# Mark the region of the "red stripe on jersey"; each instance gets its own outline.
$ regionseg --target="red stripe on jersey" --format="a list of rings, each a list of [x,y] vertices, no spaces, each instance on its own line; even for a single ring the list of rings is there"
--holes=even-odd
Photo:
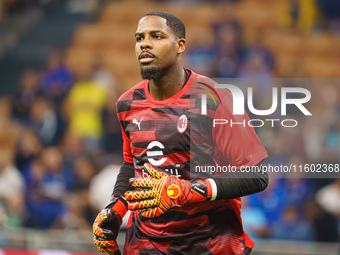
[[[190,151],[186,151],[188,152],[182,152],[172,153],[164,156],[168,157],[167,158],[166,164],[163,165],[171,165],[180,164],[188,161],[189,159],[190,161]]]
[[[135,157],[137,157],[141,155],[146,154],[146,151],[148,151],[144,148],[142,148],[136,147],[132,145],[131,148],[132,152]]]
[[[123,146],[123,158],[125,162],[129,163],[133,163],[133,158],[130,145],[131,143],[129,138],[127,137],[125,132],[121,124],[120,125],[122,130]]]
[[[134,143],[145,142],[146,140],[146,138],[151,141],[152,141],[156,140],[155,131],[156,130],[151,130],[153,131],[142,131],[132,132],[131,131],[130,136]],[[143,120],[144,122],[144,119]]]
[[[185,219],[172,222],[171,231],[170,233],[165,231],[169,228],[158,223],[149,223],[147,222],[143,224],[141,228],[142,232],[148,233],[154,235],[158,236],[160,232],[164,232],[165,236],[166,234],[172,234],[178,232],[180,233],[183,232],[183,226],[185,226],[185,229],[190,230],[194,229],[198,229],[207,225],[207,223],[208,219],[206,215],[202,215],[189,220]]]

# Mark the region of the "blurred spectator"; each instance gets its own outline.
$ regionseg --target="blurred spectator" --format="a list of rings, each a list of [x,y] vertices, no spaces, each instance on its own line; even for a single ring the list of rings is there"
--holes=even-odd
[[[238,22],[234,21],[227,21],[226,23],[213,24],[214,38],[214,42],[204,46],[195,46],[189,49],[187,55],[187,61],[190,67],[196,71],[205,75],[210,75],[216,77],[233,78],[237,77],[243,60],[244,51],[241,40],[241,28]]]
[[[295,240],[304,241],[310,241],[314,240],[314,234],[312,226],[307,220],[307,219],[299,214],[299,210],[295,207],[289,205],[277,219],[274,224],[272,228],[271,237],[275,239]]]
[[[249,206],[248,198],[243,196],[242,201],[242,221],[243,227],[245,231],[252,239],[257,238],[264,238],[268,237],[269,233],[268,221],[266,216],[263,210],[262,209],[255,206]]]
[[[70,92],[66,102],[66,110],[68,113],[70,120],[70,128],[71,132],[84,139],[86,149],[99,149],[102,135],[103,135],[102,116],[102,112],[105,106],[107,100],[105,91],[102,86],[92,80],[92,71],[88,69],[80,71],[79,76],[79,80],[74,85]]]
[[[246,90],[248,87],[253,89],[253,106],[257,109],[267,109],[271,106],[272,92],[272,71],[270,65],[272,61],[272,57],[270,53],[266,50],[259,48],[254,48],[249,50],[245,57],[245,61],[239,72],[239,77],[244,79],[240,88]],[[266,98],[268,100],[262,100]]]
[[[303,173],[296,172],[294,173],[287,173],[286,178],[283,179],[283,183],[284,191],[286,194],[286,200],[287,204],[296,208],[300,208],[302,211],[302,205],[311,198],[314,194],[315,187],[314,186],[311,179],[306,179]],[[293,154],[295,155],[290,156],[287,162],[287,166],[288,165],[298,166],[306,164],[305,158],[297,154]]]
[[[301,126],[303,134],[303,140],[304,150],[306,154],[306,161],[310,160],[314,162],[318,162],[321,158],[324,150],[324,144],[325,130],[324,132],[325,126],[325,116],[323,107],[317,106],[311,107],[311,113],[312,111],[315,118],[306,118],[302,120],[303,122]]]
[[[64,169],[63,174],[65,178],[67,190],[70,190],[72,184],[75,177],[75,173],[73,168],[73,164],[74,160],[84,151],[83,145],[84,147],[83,141],[81,138],[69,130],[67,130],[64,135],[62,139],[61,138],[60,148],[63,154],[64,164]]]
[[[259,48],[254,48],[249,50],[245,59],[244,65],[240,72],[240,78],[255,78],[261,81],[267,81],[261,88],[261,82],[260,83],[252,86],[258,88],[260,93],[271,89],[273,84],[269,82],[269,79],[272,78],[272,69],[271,71],[272,56],[267,50]]]
[[[36,98],[40,92],[40,79],[39,74],[36,70],[28,69],[22,74],[18,88],[13,98],[12,106],[14,118],[18,119],[21,123],[25,124],[29,124],[29,113],[34,102]]]
[[[314,198],[307,201],[305,205],[305,214],[307,219],[313,224],[315,235],[316,235],[314,240],[320,242],[339,242],[339,237],[337,220],[334,215],[330,214],[317,204]]]
[[[116,102],[119,96],[115,88],[111,88],[111,89],[107,91],[107,95],[108,99],[107,100],[106,105],[103,111],[103,123],[104,133],[102,141],[102,146],[104,150],[108,153],[116,153],[121,155],[122,153],[121,149],[123,144],[123,140],[122,140],[120,124],[117,117],[116,110]]]
[[[64,201],[66,194],[66,183],[63,174],[63,160],[61,152],[57,147],[48,147],[43,149],[40,159],[32,162],[25,172],[25,177],[27,188],[26,196],[27,202],[27,211],[28,213],[27,226],[35,228],[40,228],[44,229],[60,227],[62,223],[62,218],[65,213],[65,206]]]
[[[63,62],[63,54],[60,50],[55,50],[50,53],[46,65],[46,69],[42,76],[41,85],[41,91],[43,95],[52,100],[57,104],[55,105],[60,105],[62,101],[65,97],[69,91],[73,83],[73,79],[70,71]]]
[[[284,191],[282,183],[282,179],[270,178],[270,183],[265,191],[248,196],[249,206],[259,208],[264,212],[268,221],[268,225],[271,226],[277,219],[278,215],[281,215],[283,211],[286,206],[286,194]]]
[[[243,59],[244,51],[242,46],[241,35],[241,28],[239,24],[235,22],[230,22],[219,24],[215,26],[215,31],[216,45],[214,46],[215,52],[215,69],[214,76],[218,77],[233,78],[237,77]]]
[[[336,0],[317,0],[318,5],[325,19],[327,27],[331,29],[333,31],[339,33],[340,29],[340,2]]]
[[[42,147],[42,145],[39,139],[33,131],[29,129],[27,129],[22,132],[19,138],[16,149],[16,153],[15,164],[18,169],[22,172],[24,171],[25,167],[26,167],[30,164],[32,160],[38,157],[41,151]]]
[[[113,75],[103,67],[102,62],[103,61],[99,58],[95,60],[95,61],[93,64],[93,74],[92,78],[94,82],[98,83],[100,85],[107,91],[116,89],[116,81]]]
[[[18,169],[14,167],[13,163],[14,151],[9,147],[0,147],[0,208],[2,206],[6,213],[6,225],[9,227],[16,227],[21,226],[22,222],[21,221],[23,217],[24,209],[23,204],[23,196],[25,188],[23,178]]]
[[[312,186],[309,179],[295,178],[286,178],[283,180],[284,186],[284,190],[286,193],[286,203],[296,208],[298,208],[306,202],[304,201],[306,201],[311,198],[313,190]]]
[[[34,102],[31,109],[30,116],[31,121],[30,126],[35,130],[44,146],[56,145],[63,134],[65,125],[64,122],[52,105],[48,100],[42,97],[38,97]]]
[[[324,143],[325,149],[330,156],[331,157],[332,157],[337,163],[340,156],[340,120],[338,119],[336,119],[335,123],[331,125],[330,126],[326,133]]]
[[[316,200],[319,205],[326,211],[332,214],[340,220],[340,179],[336,179],[334,182],[320,189],[316,194]]]
[[[83,146],[83,140],[73,132],[69,129],[65,131],[65,132],[62,139],[61,140],[60,147],[64,155],[64,159],[71,162],[78,156],[76,155],[80,155],[84,149]]]
[[[108,165],[92,178],[89,188],[89,201],[94,210],[97,210],[97,213],[106,206],[110,197],[110,194],[112,194],[114,185],[121,166],[120,161],[116,159],[112,161],[112,163]],[[128,219],[130,214],[129,210],[123,219],[122,228],[126,228]],[[106,195],[98,196],[98,194],[108,194]]]
[[[204,47],[193,47],[189,49],[188,48],[187,57],[187,62],[190,67],[198,73],[208,76],[215,75],[213,67],[214,67],[215,55],[215,51],[213,46],[206,46]]]
[[[9,101],[7,98],[0,98],[0,146],[3,146],[14,150],[19,134],[21,130],[21,129],[18,123],[13,120],[12,112]]]
[[[89,230],[97,214],[97,211],[93,210],[89,202],[89,195],[88,197],[90,181],[97,171],[97,162],[95,162],[94,157],[89,155],[85,155],[78,156],[74,163],[74,167],[75,177],[72,183],[70,188],[70,192],[67,197],[66,201],[68,208],[68,212],[64,220],[65,226],[82,229]]]
[[[112,163],[108,165],[101,170],[94,176],[90,182],[89,191],[89,200],[93,208],[100,210],[105,207],[113,191],[113,188],[116,181],[117,176],[119,172],[121,165],[117,163]],[[108,194],[105,196],[98,196],[98,194]]]
[[[315,1],[305,0],[289,0],[287,1],[280,1],[278,20],[280,25],[284,28],[296,28],[303,32],[309,33],[318,23],[319,14],[317,6]]]

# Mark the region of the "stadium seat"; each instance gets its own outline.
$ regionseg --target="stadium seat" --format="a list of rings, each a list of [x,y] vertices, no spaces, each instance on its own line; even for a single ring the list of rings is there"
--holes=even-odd
[[[193,25],[191,26],[187,26],[187,32],[186,39],[188,47],[201,46],[209,46],[215,43],[215,39],[213,31],[212,26],[201,26]]]
[[[136,76],[139,77],[139,73],[140,73],[136,57],[134,53],[134,51],[129,50],[125,51],[113,50],[106,50],[108,51],[103,51],[101,55],[102,55],[103,65],[109,70],[117,77],[120,78],[124,78],[124,76],[128,76],[132,77]]]
[[[103,26],[96,26],[99,31],[99,35],[97,47],[100,49],[114,49],[126,50],[124,49],[134,50],[135,38],[134,36],[136,29],[135,27],[127,26],[122,29],[122,27],[118,25],[113,25],[105,26],[101,25]]]
[[[277,20],[277,10],[273,4],[268,4],[268,2],[260,2],[249,1],[245,2],[241,2],[235,9],[235,14],[241,25],[245,28],[260,29],[265,30],[270,29],[276,26]],[[274,2],[276,1],[271,1]]]
[[[322,56],[317,56],[313,57],[309,56],[305,56],[303,60],[304,73],[305,72],[307,77],[314,78],[339,78],[340,76],[340,61],[339,57],[335,56],[328,57]]]
[[[98,41],[100,36],[99,33],[100,33],[96,26],[93,24],[82,24],[77,27],[72,40],[71,45],[74,46],[84,46],[92,48],[97,46]]]
[[[111,23],[123,24],[132,23],[136,25],[141,16],[148,12],[155,10],[166,10],[168,6],[161,3],[153,3],[151,2],[147,4],[143,4],[143,2],[139,2],[134,4],[134,8],[131,8],[131,5],[129,3],[121,2],[109,2],[103,9],[101,13],[99,18],[99,22],[113,24]]]
[[[108,49],[113,48],[127,49],[125,48],[133,49],[134,43],[134,36],[135,30],[130,26],[123,29],[117,25],[107,25],[99,24],[101,25],[91,24],[83,24],[77,28],[76,32],[72,41],[71,45],[75,47],[86,47],[90,49],[97,50],[101,50],[103,47]]]
[[[77,47],[69,47],[66,52],[66,56],[65,60],[67,65],[68,66],[76,73],[87,68],[91,66],[96,57],[98,53],[94,51],[87,48]]]
[[[278,54],[276,55],[275,56],[275,60],[274,69],[275,77],[282,78],[293,78],[302,77],[303,75],[302,71],[303,71],[301,64],[301,60],[298,56],[282,54]]]
[[[278,53],[279,54],[286,54],[299,55],[303,53],[302,51],[304,46],[303,43],[303,37],[298,33],[274,31],[265,35],[263,41],[265,46],[269,48],[274,54]]]
[[[340,55],[340,35],[333,35],[332,38],[333,44],[334,54]]]
[[[304,50],[305,54],[318,56],[333,55],[337,51],[336,47],[336,43],[334,39],[329,34],[323,33],[319,33],[321,34],[312,34],[305,38],[304,43]]]

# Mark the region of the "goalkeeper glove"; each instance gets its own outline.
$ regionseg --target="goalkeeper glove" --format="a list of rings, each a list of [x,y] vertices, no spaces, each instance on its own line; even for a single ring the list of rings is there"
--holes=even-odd
[[[117,196],[118,197],[112,196],[107,206],[99,213],[94,222],[93,226],[93,230],[94,238],[93,236],[94,243],[97,247],[100,252],[105,252],[110,255],[120,255],[121,253],[116,242],[119,230],[122,223],[122,219],[127,211],[127,203],[123,197]]]
[[[190,181],[178,178],[178,177],[170,175],[162,170],[154,167],[150,164],[146,163],[143,168],[152,176],[147,178],[138,178],[130,179],[130,186],[133,188],[142,188],[141,190],[129,191],[124,194],[126,200],[129,201],[128,206],[129,210],[139,210],[144,209],[139,214],[139,218],[143,221],[152,218],[157,217],[161,215],[171,208],[177,206],[181,207],[186,204],[200,202],[208,200],[214,200],[216,197],[216,183],[211,179],[195,179]]]

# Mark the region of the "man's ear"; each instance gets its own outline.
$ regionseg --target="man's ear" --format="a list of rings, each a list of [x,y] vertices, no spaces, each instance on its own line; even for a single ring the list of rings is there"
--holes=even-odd
[[[184,52],[185,50],[186,40],[182,38],[177,40],[177,46],[178,44],[177,49],[177,53],[180,54]]]

